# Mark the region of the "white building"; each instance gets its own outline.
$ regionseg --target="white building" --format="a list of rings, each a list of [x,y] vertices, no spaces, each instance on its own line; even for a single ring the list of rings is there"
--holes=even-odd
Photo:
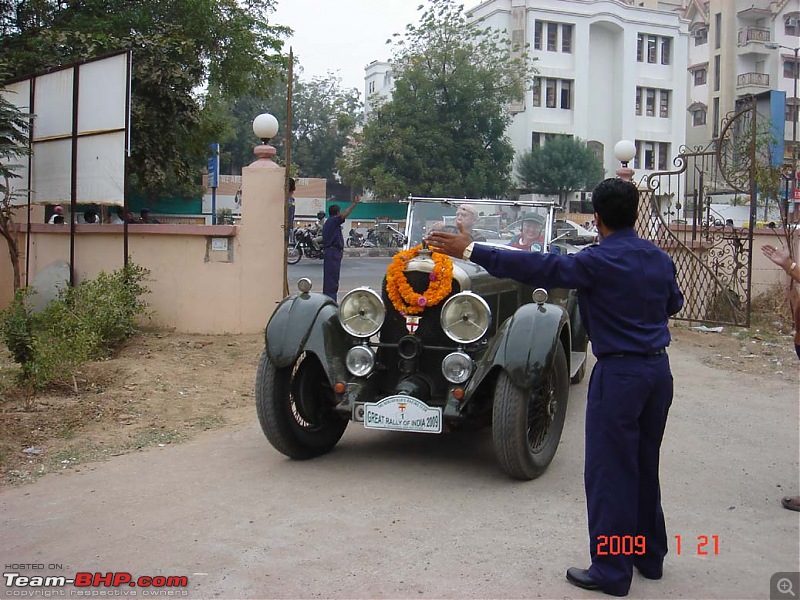
[[[365,68],[365,97],[364,110],[365,118],[368,118],[375,105],[381,101],[391,97],[394,82],[390,63],[376,60],[368,64]]]
[[[613,174],[619,164],[613,154],[613,146],[621,139],[634,140],[638,150],[633,166],[639,178],[654,170],[668,169],[685,140],[689,23],[680,17],[681,2],[624,2],[617,0],[487,0],[469,11],[475,18],[484,19],[489,26],[509,32],[513,39],[522,39],[527,42],[539,73],[521,105],[517,106],[508,133],[518,154],[556,135],[576,136],[587,142],[602,159],[607,174]]]
[[[791,160],[791,144],[800,103],[795,94],[795,83],[800,67],[793,50],[800,45],[800,0],[688,0],[684,15],[690,22],[691,39],[689,45],[689,119],[687,123],[687,141],[693,145],[704,145],[718,137],[722,121],[728,113],[735,110],[737,101],[745,96],[775,90],[784,92],[786,97],[785,122],[785,159]]]
[[[532,90],[527,91],[524,100],[511,107],[513,116],[508,132],[517,155],[555,135],[575,136],[587,142],[601,159],[607,174],[613,174],[619,165],[612,152],[617,141],[627,138],[636,142],[637,154],[632,165],[640,178],[651,171],[670,168],[674,157],[685,142],[688,76],[689,22],[683,17],[688,0],[487,0],[468,11],[469,15],[528,44],[538,71]],[[375,103],[391,96],[393,81],[390,62],[373,61],[365,68],[365,112],[367,116]]]

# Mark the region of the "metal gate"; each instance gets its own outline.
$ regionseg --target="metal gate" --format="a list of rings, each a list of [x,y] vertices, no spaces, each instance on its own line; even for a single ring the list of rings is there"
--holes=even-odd
[[[650,240],[670,254],[676,266],[678,283],[685,296],[685,304],[675,319],[697,322],[750,326],[752,259],[756,203],[751,201],[748,227],[738,227],[712,211],[711,204],[715,197],[724,196],[734,200],[755,198],[755,153],[757,113],[754,102],[750,102],[723,121],[720,138],[705,148],[683,149],[674,161],[677,170],[654,172],[640,182],[640,209],[636,228],[640,236]]]

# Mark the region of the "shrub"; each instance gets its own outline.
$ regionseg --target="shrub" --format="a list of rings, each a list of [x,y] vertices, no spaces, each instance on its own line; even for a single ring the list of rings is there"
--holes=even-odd
[[[0,315],[0,335],[21,368],[18,379],[30,397],[38,390],[53,382],[66,380],[75,368],[85,362],[107,356],[120,343],[135,333],[137,318],[146,313],[146,302],[140,297],[148,291],[143,283],[150,271],[131,263],[123,268],[108,274],[102,272],[94,279],[88,280],[73,288],[66,288],[39,313],[30,312],[25,303],[26,290],[19,290],[11,306]]]

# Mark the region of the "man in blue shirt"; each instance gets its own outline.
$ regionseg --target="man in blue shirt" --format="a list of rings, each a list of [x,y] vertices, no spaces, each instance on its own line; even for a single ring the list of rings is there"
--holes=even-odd
[[[359,201],[359,197],[355,196],[353,203],[340,215],[340,206],[334,204],[329,207],[329,217],[325,222],[322,228],[322,240],[324,257],[323,274],[323,293],[336,301],[339,285],[340,271],[344,245],[342,226]]]
[[[591,563],[590,569],[568,568],[567,580],[579,587],[624,597],[629,591],[634,565],[645,578],[660,579],[668,542],[660,499],[659,464],[660,447],[673,394],[673,381],[665,348],[669,343],[668,319],[683,307],[683,296],[677,285],[675,266],[667,254],[648,241],[640,239],[633,228],[638,211],[638,190],[632,183],[618,179],[607,179],[594,188],[592,201],[601,243],[569,256],[510,250],[476,244],[467,235],[432,232],[427,241],[433,250],[476,262],[497,277],[512,278],[533,286],[578,289],[580,314],[589,334],[597,361],[590,379],[587,402],[584,482],[587,500]]]

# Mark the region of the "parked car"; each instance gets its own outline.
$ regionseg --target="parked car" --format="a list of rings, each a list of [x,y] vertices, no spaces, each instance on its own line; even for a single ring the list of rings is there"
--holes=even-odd
[[[432,253],[417,246],[431,228],[444,227],[444,217],[454,215],[456,206],[468,201],[410,198],[408,212],[405,250],[395,257],[379,291],[364,287],[347,292],[338,305],[328,297],[312,291],[309,279],[299,280],[298,291],[280,302],[266,327],[266,342],[257,373],[256,402],[259,421],[268,441],[279,451],[294,459],[309,459],[333,450],[350,421],[369,429],[439,434],[448,431],[491,426],[495,453],[500,466],[515,479],[531,480],[545,471],[556,453],[565,419],[570,383],[581,382],[586,370],[587,335],[580,318],[574,289],[534,289],[510,280],[495,278],[477,264]],[[523,209],[540,213],[545,221],[547,240],[552,239],[555,205],[532,202]],[[542,251],[571,252],[573,247],[547,241]],[[471,201],[495,211],[506,203],[495,201]]]

